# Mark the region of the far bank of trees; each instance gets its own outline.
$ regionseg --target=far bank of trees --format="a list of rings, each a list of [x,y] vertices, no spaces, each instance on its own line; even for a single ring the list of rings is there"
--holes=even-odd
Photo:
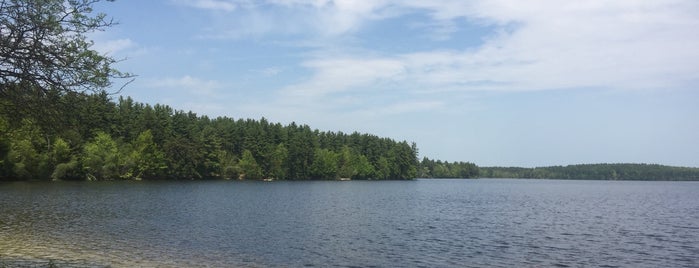
[[[650,164],[586,164],[582,165],[557,166],[547,167],[528,168],[514,167],[480,167],[480,176],[486,178],[517,178],[540,179],[560,179],[583,180],[699,180],[699,168],[682,167],[678,167]]]
[[[164,105],[149,105],[135,102],[130,98],[121,98],[115,102],[103,91],[99,94],[69,93],[56,96],[47,112],[38,117],[31,114],[18,114],[13,103],[7,99],[0,99],[0,180],[53,179],[186,179],[237,178],[252,179],[335,179],[340,178],[363,179],[414,179],[417,175],[417,145],[360,133],[324,132],[312,129],[306,125],[270,123],[265,119],[234,119],[226,117],[211,118],[173,109]]]
[[[422,178],[477,178],[479,175],[479,168],[476,164],[468,162],[451,162],[438,160],[434,160],[424,157],[419,164],[418,171],[418,176]]]

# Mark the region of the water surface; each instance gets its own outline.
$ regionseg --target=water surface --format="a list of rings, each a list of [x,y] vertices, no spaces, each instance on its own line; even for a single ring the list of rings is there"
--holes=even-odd
[[[581,181],[535,180],[482,180],[452,180],[313,182],[245,182],[223,181],[191,182],[25,182],[0,184],[0,266],[47,265],[82,267],[176,266],[299,267],[303,266],[448,267],[570,266],[641,267],[699,267],[699,182]]]

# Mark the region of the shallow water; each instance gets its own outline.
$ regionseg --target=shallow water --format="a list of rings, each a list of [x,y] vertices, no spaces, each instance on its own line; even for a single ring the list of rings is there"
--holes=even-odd
[[[298,267],[302,266],[455,267],[569,266],[644,267],[699,267],[699,182],[572,181],[544,180],[419,180],[414,181],[237,182],[231,181],[186,182],[114,182],[2,183],[0,189],[0,267],[30,266],[111,267],[153,266],[168,267]]]

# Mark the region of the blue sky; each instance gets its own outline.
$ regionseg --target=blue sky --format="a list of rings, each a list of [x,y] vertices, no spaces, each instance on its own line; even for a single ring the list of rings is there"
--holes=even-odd
[[[202,115],[257,119],[264,117],[273,122],[289,123],[293,121],[326,131],[364,132],[418,143],[421,156],[450,161],[469,161],[484,166],[539,166],[610,162],[653,163],[699,167],[699,2],[692,0],[618,1],[392,0],[153,0],[145,1],[119,0],[113,3],[100,3],[97,7],[121,24],[92,36],[97,50],[125,60],[117,68],[139,75],[122,93],[140,102],[165,104]]]

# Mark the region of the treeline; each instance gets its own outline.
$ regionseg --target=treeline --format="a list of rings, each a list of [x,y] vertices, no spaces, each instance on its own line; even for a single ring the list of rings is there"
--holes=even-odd
[[[542,179],[560,179],[583,180],[699,180],[699,168],[679,167],[668,166],[652,164],[586,164],[582,165],[557,166],[530,168],[512,167],[480,167],[480,176],[486,178],[519,178]]]
[[[424,157],[419,164],[418,171],[418,176],[421,178],[477,178],[479,175],[479,167],[473,163],[467,162],[451,162],[438,160],[434,160]]]
[[[416,145],[361,133],[324,132],[312,129],[306,125],[270,123],[264,118],[258,120],[221,117],[211,118],[173,109],[165,105],[151,105],[134,102],[131,98],[120,98],[114,102],[106,93],[92,94],[68,93],[55,96],[44,105],[38,105],[31,113],[14,106],[18,101],[0,100],[0,180],[54,179],[62,180],[163,179],[209,179],[213,178],[298,180],[351,178],[356,179],[412,179],[416,177],[418,165]]]

